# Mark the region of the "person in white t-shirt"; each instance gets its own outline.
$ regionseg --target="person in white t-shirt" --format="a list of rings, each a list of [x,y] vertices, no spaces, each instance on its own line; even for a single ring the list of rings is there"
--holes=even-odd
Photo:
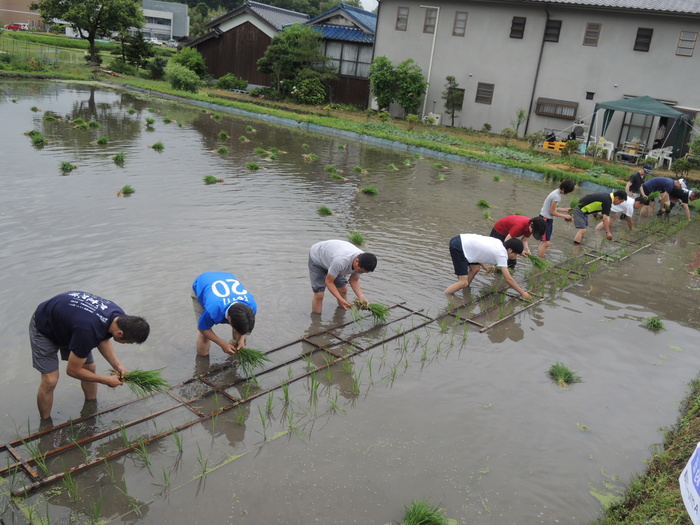
[[[572,221],[572,216],[568,214],[571,208],[558,207],[561,200],[561,196],[570,193],[575,189],[575,182],[569,178],[560,183],[559,187],[551,192],[547,197],[544,202],[539,215],[546,221],[546,226],[544,235],[542,235],[540,245],[538,249],[538,257],[544,257],[548,248],[551,243],[551,238],[553,230],[553,222],[555,217],[563,218],[567,221]]]
[[[469,286],[481,268],[488,272],[494,271],[486,264],[492,264],[500,268],[503,275],[509,286],[519,293],[526,301],[531,299],[530,294],[519,286],[510,273],[508,267],[508,259],[515,259],[522,254],[524,249],[522,241],[516,237],[503,242],[496,238],[474,234],[462,234],[452,238],[449,245],[450,253],[458,280],[443,291],[447,294],[453,294],[459,290]]]
[[[611,207],[610,220],[610,228],[619,216],[620,220],[626,218],[629,230],[633,230],[633,214],[635,209],[641,208],[644,204],[644,200],[640,197],[635,198],[630,196],[628,196],[625,202],[618,204],[613,203]],[[598,231],[602,230],[604,226],[602,221],[595,227]]]
[[[348,310],[351,305],[347,300],[347,287],[348,283],[359,300],[366,301],[359,283],[359,274],[373,272],[377,264],[377,259],[375,255],[364,252],[351,243],[341,240],[329,240],[316,243],[310,249],[308,262],[309,272],[313,292],[312,313],[321,313],[324,295],[326,288],[337,300],[338,306]]]

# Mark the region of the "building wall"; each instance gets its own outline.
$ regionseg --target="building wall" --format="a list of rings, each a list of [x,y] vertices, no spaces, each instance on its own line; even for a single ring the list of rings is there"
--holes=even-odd
[[[43,28],[44,25],[38,12],[30,11],[29,6],[33,0],[0,0],[0,26],[7,25],[13,23],[27,23],[30,28]]]
[[[219,78],[227,73],[231,73],[246,80],[251,84],[268,86],[271,81],[270,77],[257,71],[257,60],[263,56],[271,41],[270,37],[248,21],[222,34],[217,38],[210,38],[196,46],[197,50],[202,54],[212,76]]]
[[[444,102],[441,97],[448,75],[453,75],[465,93],[463,109],[459,114],[459,126],[481,129],[488,122],[496,132],[511,126],[518,109],[525,108],[531,115],[527,131],[532,132],[546,128],[563,129],[573,124],[572,120],[534,115],[534,102],[540,97],[579,102],[578,114],[589,122],[596,102],[616,100],[629,96],[647,95],[688,108],[700,108],[700,97],[693,88],[700,80],[700,48],[690,58],[675,55],[681,30],[700,32],[700,18],[661,16],[620,11],[548,7],[550,18],[562,21],[559,42],[542,42],[548,14],[542,6],[456,1],[450,0],[431,4],[440,8],[436,34],[423,33],[425,10],[417,1],[381,0],[374,57],[386,55],[395,65],[411,57],[421,66],[425,77],[431,70],[424,112],[444,113]],[[654,28],[650,52],[633,51],[638,27]],[[583,46],[583,40],[587,22],[602,23],[598,47]],[[475,103],[478,82],[495,84],[491,105]],[[465,37],[451,36],[456,11],[466,11],[468,15]],[[524,39],[509,38],[513,16],[526,17]],[[410,8],[407,31],[395,30],[398,6]],[[615,138],[619,135],[621,119],[614,119],[608,136]],[[593,93],[593,100],[585,100],[588,92]],[[448,122],[447,114],[443,114],[442,123]]]

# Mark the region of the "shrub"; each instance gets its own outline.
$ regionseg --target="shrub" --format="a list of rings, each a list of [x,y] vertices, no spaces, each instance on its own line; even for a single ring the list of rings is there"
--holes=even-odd
[[[176,89],[196,93],[202,84],[200,79],[195,72],[181,65],[171,63],[166,68],[166,73],[173,89]]]
[[[171,58],[171,62],[182,66],[193,72],[201,79],[202,79],[208,76],[207,66],[202,55],[195,49],[191,47],[183,47],[176,55]]]
[[[116,58],[109,63],[108,68],[114,72],[120,74],[134,76],[138,76],[138,67],[128,64],[120,58]]]
[[[268,87],[264,87],[260,88],[255,88],[250,90],[249,94],[254,97],[268,99],[274,101],[280,101],[285,99],[284,94],[272,88]]]
[[[565,144],[561,151],[562,156],[569,156],[577,152],[579,147],[578,141],[574,140],[568,140]]]
[[[152,59],[148,62],[147,68],[149,73],[150,78],[157,80],[162,79],[165,75],[168,62],[166,58],[161,56],[157,56]]]
[[[492,128],[492,125],[488,123],[484,123],[481,130],[483,132],[490,132]]]
[[[324,103],[326,99],[326,89],[320,79],[312,77],[308,77],[297,81],[292,92],[297,101],[303,104],[315,105],[319,105]]]
[[[242,90],[246,90],[248,86],[248,82],[246,80],[239,77],[231,73],[227,73],[216,81],[216,87],[223,90],[230,90],[235,89]]]
[[[407,115],[406,120],[408,124],[408,130],[411,131],[415,126],[419,119],[417,115],[415,114],[411,114]]]
[[[378,117],[381,122],[384,123],[388,122],[391,118],[391,114],[387,111],[383,111],[379,113]]]

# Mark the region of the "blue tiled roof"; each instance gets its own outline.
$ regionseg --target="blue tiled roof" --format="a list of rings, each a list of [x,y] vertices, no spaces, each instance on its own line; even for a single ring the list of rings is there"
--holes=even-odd
[[[364,43],[374,43],[374,34],[368,34],[360,29],[346,26],[329,24],[323,25],[310,26],[314,29],[320,32],[325,40],[337,40]]]
[[[306,25],[313,25],[318,20],[325,19],[331,14],[337,11],[342,11],[347,15],[348,19],[354,22],[366,32],[374,34],[376,30],[376,26],[377,18],[376,14],[359,8],[342,3],[341,2],[338,6],[308,21]]]

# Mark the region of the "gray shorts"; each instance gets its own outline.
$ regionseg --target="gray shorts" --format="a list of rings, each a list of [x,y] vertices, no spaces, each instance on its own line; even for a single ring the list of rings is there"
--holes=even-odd
[[[52,373],[59,370],[59,360],[58,356],[60,351],[62,361],[67,361],[71,351],[67,348],[60,348],[51,340],[39,332],[36,327],[34,316],[32,316],[29,327],[29,333],[30,343],[32,350],[32,357],[33,367],[41,373],[46,374]],[[94,363],[94,359],[91,351],[85,362],[86,365]]]
[[[197,319],[198,321],[204,311],[204,308],[200,303],[194,291],[192,291],[191,295],[193,306],[193,308]]]
[[[309,258],[308,263],[310,280],[313,292],[324,292],[326,288],[326,284],[325,284],[327,273],[326,269],[312,262],[311,258]],[[335,286],[338,288],[346,287],[348,283],[348,276],[338,276],[334,281]]]
[[[574,223],[575,229],[583,229],[587,228],[588,224],[588,215],[581,211],[580,209],[576,208],[573,213]]]

